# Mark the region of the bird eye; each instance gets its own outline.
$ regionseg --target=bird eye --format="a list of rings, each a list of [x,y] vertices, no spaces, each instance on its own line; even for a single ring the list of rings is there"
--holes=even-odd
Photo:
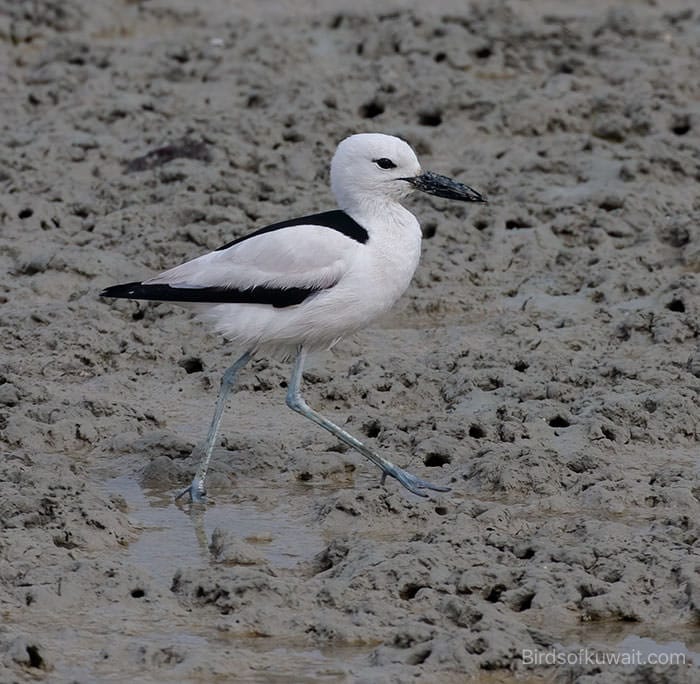
[[[389,169],[396,168],[396,164],[391,160],[387,158],[380,158],[372,161],[375,163],[382,169]]]

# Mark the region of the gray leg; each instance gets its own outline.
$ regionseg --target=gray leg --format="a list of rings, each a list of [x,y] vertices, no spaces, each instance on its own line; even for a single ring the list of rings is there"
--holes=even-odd
[[[176,500],[189,493],[191,502],[202,502],[206,494],[205,479],[213,451],[214,445],[225,404],[239,372],[249,361],[255,350],[251,349],[245,353],[231,366],[223,374],[219,393],[213,418],[208,432],[204,455],[199,465],[191,484],[176,496]]]
[[[373,452],[356,438],[309,407],[301,396],[300,388],[306,352],[300,345],[295,362],[286,397],[286,402],[289,407],[333,434],[340,440],[353,448],[368,459],[382,470],[382,485],[387,476],[394,477],[409,491],[420,496],[428,496],[420,489],[428,489],[442,492],[449,491],[450,487],[437,486],[419,478],[402,469]]]

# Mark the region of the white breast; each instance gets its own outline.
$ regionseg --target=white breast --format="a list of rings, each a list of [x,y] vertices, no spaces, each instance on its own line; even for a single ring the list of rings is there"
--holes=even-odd
[[[366,228],[370,236],[368,242],[363,244],[346,237],[346,270],[334,286],[311,297],[299,305],[283,308],[245,304],[221,304],[207,307],[202,313],[220,333],[244,346],[288,348],[301,343],[308,348],[324,348],[331,345],[341,337],[358,330],[389,309],[406,290],[416,269],[420,257],[421,233],[418,222],[412,214],[396,203],[391,203],[379,220],[376,213],[371,218],[354,213],[353,218]]]

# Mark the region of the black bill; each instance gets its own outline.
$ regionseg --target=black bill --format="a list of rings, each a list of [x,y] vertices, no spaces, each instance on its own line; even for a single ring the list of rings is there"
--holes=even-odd
[[[472,188],[447,177],[428,171],[418,176],[402,179],[409,182],[417,189],[429,194],[444,198],[463,201],[478,202],[486,202],[487,200],[478,192]]]

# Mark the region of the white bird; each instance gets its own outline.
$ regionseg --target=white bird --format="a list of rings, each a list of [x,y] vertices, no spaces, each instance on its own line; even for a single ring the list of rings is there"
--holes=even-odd
[[[486,201],[478,192],[445,176],[423,171],[412,148],[398,137],[374,133],[353,135],[340,142],[331,163],[331,187],[340,209],[272,224],[147,280],[108,287],[100,295],[106,297],[170,301],[194,307],[219,332],[247,351],[224,373],[203,456],[191,484],[176,497],[189,494],[191,501],[202,502],[206,494],[205,481],[224,405],[240,370],[259,350],[297,351],[286,399],[287,405],[358,451],[382,470],[382,484],[389,475],[415,494],[426,496],[421,490],[449,491],[448,487],[436,486],[407,472],[370,450],[366,445],[309,407],[301,396],[300,387],[306,351],[330,347],[343,336],[366,326],[373,319],[388,310],[407,288],[419,262],[422,235],[418,221],[399,201],[414,189],[449,199],[474,202]]]

